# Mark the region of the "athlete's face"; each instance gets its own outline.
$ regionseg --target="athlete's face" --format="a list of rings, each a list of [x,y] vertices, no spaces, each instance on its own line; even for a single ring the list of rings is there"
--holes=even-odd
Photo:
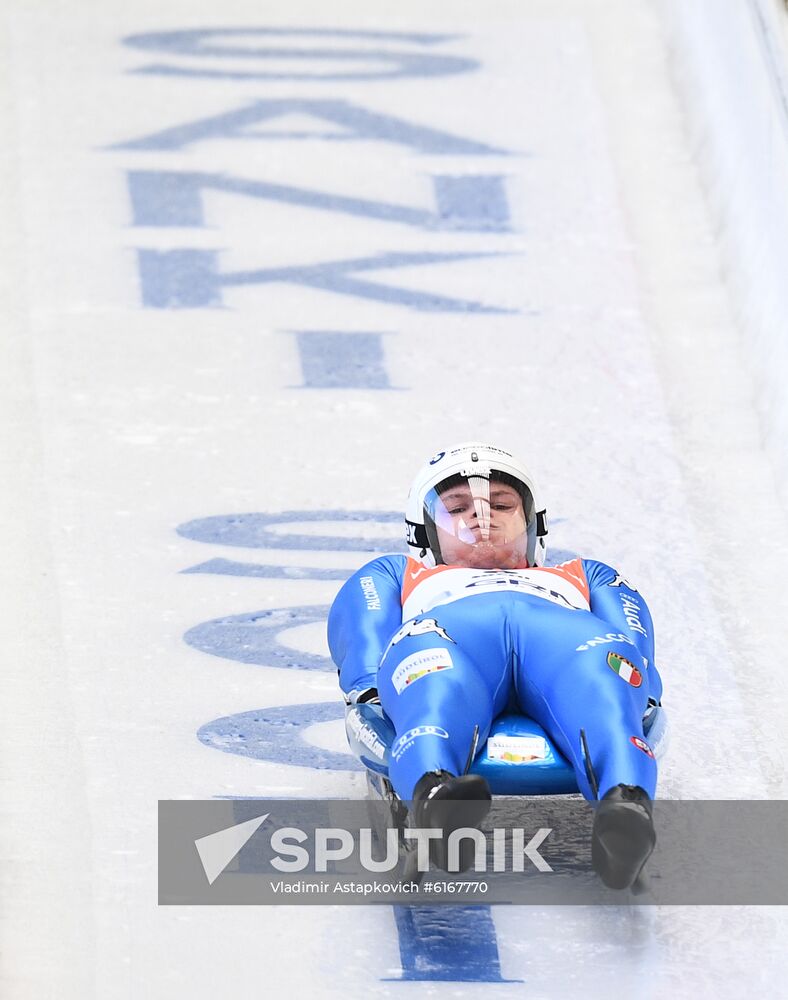
[[[476,485],[461,483],[441,493],[435,513],[435,521],[442,555],[446,565],[459,565],[475,568],[506,569],[526,566],[527,530],[521,495],[513,488],[504,484],[482,480]]]

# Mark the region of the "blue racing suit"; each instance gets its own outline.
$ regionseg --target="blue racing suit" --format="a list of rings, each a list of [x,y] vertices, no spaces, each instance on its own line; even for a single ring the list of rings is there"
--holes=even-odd
[[[663,686],[655,666],[651,616],[643,597],[611,567],[593,560],[575,559],[554,567],[501,570],[445,566],[429,568],[403,555],[386,555],[368,563],[344,584],[330,610],[327,638],[345,695],[375,686],[397,735],[391,749],[389,776],[398,795],[408,801],[423,773],[442,769],[458,775],[464,772],[477,725],[482,747],[494,718],[513,703],[543,727],[575,769],[579,788],[588,799],[595,797],[587,775],[580,732],[584,731],[600,797],[619,783],[640,786],[653,798],[657,779],[656,760],[643,734],[642,718],[650,699],[660,700]]]

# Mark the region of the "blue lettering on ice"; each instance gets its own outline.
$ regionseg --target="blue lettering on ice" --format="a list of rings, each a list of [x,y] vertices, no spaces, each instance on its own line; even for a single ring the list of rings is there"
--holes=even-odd
[[[419,266],[496,256],[501,254],[478,252],[416,253],[384,253],[371,257],[326,262],[310,265],[220,273],[217,264],[217,252],[213,250],[181,249],[162,251],[140,248],[138,255],[143,304],[152,308],[202,308],[223,306],[222,288],[279,283],[290,284],[357,298],[401,306],[424,312],[509,314],[517,311],[482,304],[474,301],[451,298],[434,293],[422,292],[361,279],[354,276],[360,272]]]
[[[141,249],[137,251],[143,305],[153,308],[189,308],[218,307],[222,305],[216,274],[215,251],[206,251],[186,249],[161,252]]]
[[[182,570],[182,574],[205,574],[276,579],[303,580],[328,580],[343,581],[349,578],[354,571],[350,569],[338,569],[281,565],[269,565],[241,562],[220,558],[216,558]]]
[[[305,652],[287,647],[279,641],[280,635],[288,630],[304,625],[326,621],[329,606],[316,605],[269,609],[223,617],[201,623],[184,633],[184,641],[194,648],[217,657],[255,665],[301,670],[334,671],[335,667],[329,657]]]
[[[343,719],[344,707],[341,701],[281,706],[249,711],[214,720],[202,726],[197,733],[198,739],[205,745],[224,752],[271,762],[320,769],[351,771],[363,770],[362,765],[349,753],[333,752],[308,743],[304,738],[305,731],[315,724]]]
[[[197,542],[251,548],[324,551],[403,552],[407,549],[405,542],[400,540],[398,530],[393,529],[391,535],[368,538],[362,536],[348,537],[292,533],[283,535],[271,530],[270,526],[315,522],[356,522],[391,523],[399,528],[402,523],[402,512],[380,511],[316,510],[295,510],[273,514],[260,512],[209,516],[183,523],[176,529],[179,535]]]
[[[441,907],[407,906],[393,906],[398,931],[402,973],[401,980],[408,981],[484,982],[513,982],[502,977],[495,929],[490,906]]]
[[[440,223],[435,228],[468,231],[509,232],[510,216],[503,175],[472,175],[452,176],[433,175]]]
[[[198,119],[116,145],[110,148],[137,150],[178,150],[205,140],[235,140],[258,141],[304,139],[334,141],[368,141],[387,142],[408,147],[423,153],[443,155],[508,155],[507,151],[388,115],[340,99],[285,98],[256,100],[246,106],[202,119]],[[338,126],[342,131],[252,131],[251,126],[289,115],[308,116]]]
[[[186,171],[135,170],[128,173],[128,184],[135,226],[196,228],[205,226],[204,191],[215,191],[306,208],[327,211],[430,230],[509,232],[509,208],[501,175],[432,176],[437,211],[327,193],[322,191],[236,177],[223,174]]]
[[[392,389],[386,370],[382,345],[382,334],[375,333],[313,331],[297,331],[296,336],[303,376],[303,388],[357,389]]]
[[[258,47],[216,43],[236,39],[240,41],[261,36],[265,39],[307,39],[415,44],[429,46],[451,41],[457,36],[406,32],[319,28],[248,27],[244,28],[207,28],[146,33],[129,36],[123,40],[129,46],[144,50],[197,58],[241,60],[248,64],[250,60],[305,61],[328,64],[321,72],[293,69],[275,70],[237,68],[193,67],[154,63],[131,71],[142,74],[176,75],[241,79],[312,80],[388,80],[397,78],[438,76],[473,71],[480,64],[474,59],[441,53],[384,48],[320,47],[316,48],[273,46]],[[331,68],[333,63],[350,63],[346,70]],[[364,69],[368,62],[372,67]],[[360,63],[361,69],[353,68]]]

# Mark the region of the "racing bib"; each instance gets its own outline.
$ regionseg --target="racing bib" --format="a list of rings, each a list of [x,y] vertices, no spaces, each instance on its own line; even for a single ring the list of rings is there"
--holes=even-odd
[[[580,559],[556,567],[503,570],[484,570],[444,566],[429,569],[413,560],[408,560],[403,587],[403,621],[442,605],[476,594],[514,591],[538,597],[575,610],[590,610],[588,586]]]

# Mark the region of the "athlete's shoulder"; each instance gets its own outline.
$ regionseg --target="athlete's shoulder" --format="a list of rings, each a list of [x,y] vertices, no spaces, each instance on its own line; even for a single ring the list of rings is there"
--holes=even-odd
[[[391,554],[377,557],[356,570],[343,584],[333,602],[329,624],[332,616],[347,611],[354,613],[365,608],[372,612],[384,612],[393,604],[399,607],[399,596],[405,570],[406,556],[398,554]]]
[[[638,589],[630,583],[618,570],[611,566],[598,560],[582,559],[585,574],[591,588],[602,586],[619,587],[623,586],[634,592]]]
[[[399,592],[405,575],[405,567],[408,560],[406,556],[399,554],[387,554],[372,559],[350,575],[341,588],[337,599],[345,599],[348,593],[355,592],[360,586],[365,595],[369,593],[377,593],[377,587],[386,592]]]
[[[407,565],[414,561],[403,554],[387,554],[379,556],[365,564],[356,572],[353,576],[369,576],[388,577],[394,580],[400,586],[405,576]]]

